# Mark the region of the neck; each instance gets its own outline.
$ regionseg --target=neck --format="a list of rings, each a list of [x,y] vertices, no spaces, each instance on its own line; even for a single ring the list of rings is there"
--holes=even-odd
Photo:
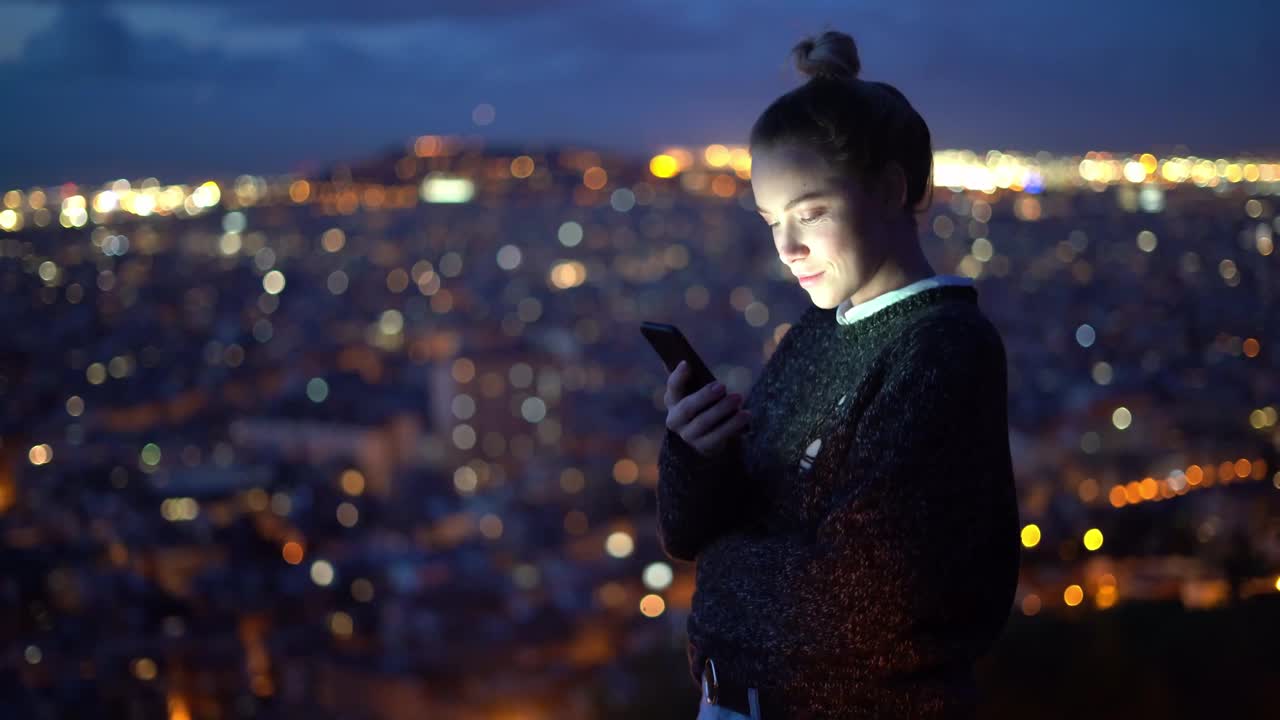
[[[916,238],[912,235],[890,242],[890,247],[906,248],[902,252],[888,254],[871,279],[856,291],[851,297],[852,303],[856,304],[867,301],[884,293],[892,291],[936,274],[925,257]]]

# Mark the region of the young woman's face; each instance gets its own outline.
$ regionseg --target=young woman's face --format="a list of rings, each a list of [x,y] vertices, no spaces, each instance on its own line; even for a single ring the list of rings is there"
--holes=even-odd
[[[835,308],[871,279],[884,259],[883,243],[876,219],[880,214],[864,189],[835,172],[822,156],[809,148],[788,146],[752,150],[751,183],[757,209],[770,227],[779,258],[810,296],[812,302],[820,308]],[[816,275],[816,279],[801,281],[802,276]]]

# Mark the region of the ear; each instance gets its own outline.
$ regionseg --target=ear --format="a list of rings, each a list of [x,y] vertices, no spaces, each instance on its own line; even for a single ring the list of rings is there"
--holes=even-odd
[[[907,193],[907,186],[905,172],[899,163],[893,160],[889,160],[881,172],[879,186],[884,209],[889,213],[906,211]]]

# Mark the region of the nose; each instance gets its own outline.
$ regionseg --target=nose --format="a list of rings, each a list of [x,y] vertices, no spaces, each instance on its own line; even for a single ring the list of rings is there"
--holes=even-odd
[[[790,267],[796,260],[804,258],[808,253],[807,248],[798,239],[798,230],[789,227],[778,233],[775,238],[775,243],[780,259]]]

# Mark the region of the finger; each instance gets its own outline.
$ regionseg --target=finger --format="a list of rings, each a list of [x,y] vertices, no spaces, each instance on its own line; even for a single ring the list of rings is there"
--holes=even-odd
[[[679,400],[674,407],[672,419],[678,426],[683,427],[689,424],[726,392],[722,385],[718,390],[714,388],[715,383],[711,383],[697,391]]]
[[[725,446],[734,436],[743,432],[749,424],[750,416],[744,411],[737,411],[730,417],[697,441],[709,449],[708,454],[714,453]]]
[[[733,415],[741,406],[741,396],[734,394],[723,398],[696,415],[688,425],[686,432],[696,439],[700,438],[712,432],[722,423]]]
[[[686,363],[682,359],[669,375],[667,382],[667,392],[665,398],[668,408],[677,403],[683,397],[681,390],[684,383]]]
[[[690,395],[695,398],[695,405],[699,408],[705,408],[727,395],[727,389],[723,384],[716,381],[712,381],[700,388],[695,392]]]

